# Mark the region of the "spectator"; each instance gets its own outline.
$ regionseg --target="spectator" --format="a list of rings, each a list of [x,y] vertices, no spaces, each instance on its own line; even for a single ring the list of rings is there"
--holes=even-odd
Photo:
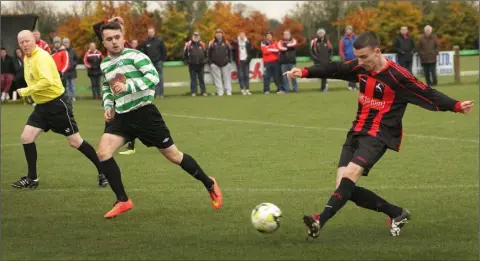
[[[296,64],[296,49],[297,41],[292,38],[290,31],[287,30],[283,32],[283,40],[278,41],[278,47],[280,51],[279,64],[280,62],[281,72],[282,74],[294,68]],[[283,85],[285,92],[289,92],[290,90],[288,77],[285,74],[283,77]],[[292,83],[293,91],[296,92],[298,91],[298,86],[296,78],[292,78]]]
[[[0,51],[1,65],[0,70],[1,94],[1,100],[2,102],[10,98],[9,94],[14,78],[15,71],[14,66],[14,61],[11,56],[8,55],[6,49],[2,47],[1,47]]]
[[[397,54],[398,62],[401,66],[405,68],[412,74],[412,67],[413,55],[415,51],[415,46],[413,38],[408,34],[408,27],[403,25],[400,29],[400,34],[395,37],[393,44],[393,48]]]
[[[357,37],[353,31],[353,27],[351,25],[347,25],[345,28],[345,33],[344,37],[341,38],[339,45],[339,54],[342,60],[347,61],[351,60],[355,58],[356,58],[353,51],[353,44]],[[356,90],[357,88],[356,82],[353,81],[348,83],[348,89],[351,90]]]
[[[428,24],[424,29],[424,34],[419,38],[417,49],[423,69],[426,80],[428,86],[437,86],[437,80],[436,67],[439,44],[439,41],[436,35],[432,33],[432,27]],[[432,76],[432,79],[429,77]]]
[[[284,94],[281,72],[278,59],[278,55],[279,51],[277,42],[273,40],[273,33],[269,30],[265,35],[265,40],[261,44],[262,57],[264,66],[263,82],[264,88],[264,94],[270,94],[270,81],[273,76],[273,78],[277,87],[277,94]]]
[[[54,60],[61,78],[62,83],[64,87],[66,86],[65,77],[64,75],[66,72],[70,67],[70,59],[69,54],[65,47],[62,44],[62,40],[58,37],[53,38],[54,48],[52,51],[52,54],[51,54]]]
[[[252,46],[250,42],[246,37],[245,32],[240,32],[237,39],[232,42],[232,47],[233,59],[237,66],[237,74],[242,95],[252,95],[249,89],[250,65],[251,58]]]
[[[192,40],[186,42],[183,53],[183,57],[185,64],[188,64],[190,79],[191,96],[196,96],[197,92],[197,78],[199,83],[202,96],[208,96],[205,85],[204,78],[204,69],[206,61],[206,47],[205,43],[200,40],[200,35],[198,32],[194,32],[192,36]]]
[[[89,78],[90,78],[93,98],[94,99],[101,100],[100,87],[102,73],[100,65],[104,57],[100,51],[96,49],[96,45],[93,41],[92,43],[90,43],[88,51],[85,53],[83,61],[87,69],[87,73]]]
[[[51,54],[51,50],[49,46],[45,41],[41,40],[41,33],[37,30],[33,31],[33,32],[36,42],[36,44],[42,49],[46,51],[50,54]]]
[[[155,97],[159,97],[163,98],[164,94],[163,66],[163,62],[165,61],[166,57],[166,48],[164,42],[160,39],[155,36],[155,29],[151,26],[148,30],[148,39],[143,42],[139,49],[149,57],[157,71],[159,76],[159,82],[156,87],[155,93]]]
[[[232,60],[232,55],[231,48],[229,42],[225,40],[223,30],[217,29],[215,32],[215,38],[209,42],[209,46],[207,52],[208,62],[210,66],[211,73],[217,92],[217,96],[223,96],[225,90],[227,96],[232,96],[231,75],[231,70],[230,63]]]
[[[76,52],[70,45],[70,41],[68,38],[64,38],[63,41],[63,45],[67,51],[69,55],[70,61],[70,65],[66,72],[64,76],[66,80],[66,93],[74,102],[76,99],[75,84],[75,80],[77,77],[77,73],[76,69],[78,57],[77,58]]]
[[[24,55],[21,49],[17,47],[16,52],[16,54],[14,60],[15,77],[14,80],[12,96],[12,100],[15,101],[17,100],[17,92],[14,90],[18,89],[23,88],[27,86],[27,84],[24,77]]]
[[[332,59],[333,51],[332,46],[328,38],[324,29],[321,28],[317,30],[317,37],[313,39],[310,44],[310,51],[314,64],[318,64],[325,65],[329,63]],[[327,92],[328,88],[327,78],[321,78],[321,92]]]
[[[133,49],[137,49],[138,47],[138,41],[136,40],[131,40],[129,46],[130,44],[130,48]]]

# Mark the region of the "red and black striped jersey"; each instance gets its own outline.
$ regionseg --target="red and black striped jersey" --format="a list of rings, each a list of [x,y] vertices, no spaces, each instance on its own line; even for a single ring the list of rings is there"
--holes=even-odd
[[[315,78],[331,78],[358,82],[360,86],[359,90],[357,115],[350,130],[356,133],[368,134],[379,139],[387,145],[392,150],[399,151],[402,138],[402,120],[408,103],[414,104],[431,111],[447,111],[460,112],[460,102],[451,98],[435,89],[428,87],[402,67],[394,62],[387,59],[387,65],[379,72],[370,72],[366,70],[358,64],[358,58],[347,62],[332,62],[327,65],[314,65],[308,68],[302,69],[302,77]]]

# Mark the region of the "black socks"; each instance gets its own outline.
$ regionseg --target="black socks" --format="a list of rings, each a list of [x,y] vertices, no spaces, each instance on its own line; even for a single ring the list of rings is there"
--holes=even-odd
[[[183,158],[180,164],[181,168],[187,172],[193,177],[198,180],[202,182],[207,189],[207,190],[211,191],[213,188],[214,183],[212,179],[204,173],[204,172],[195,160],[189,155],[185,153],[184,152],[183,157]]]
[[[100,163],[101,169],[103,173],[106,177],[112,190],[113,190],[116,195],[118,201],[126,202],[128,200],[121,178],[121,173],[119,168],[113,157],[105,161],[101,162]]]
[[[28,178],[32,179],[33,180],[37,179],[37,171],[36,167],[37,155],[36,144],[33,142],[34,143],[24,144],[23,145],[28,168]]]
[[[335,192],[333,193],[323,211],[320,215],[320,224],[322,228],[329,219],[333,217],[346,203],[351,197],[352,193],[355,189],[355,183],[351,180],[347,178],[342,178],[339,186]]]
[[[95,166],[96,167],[99,174],[101,173],[100,164],[100,162],[96,153],[95,149],[85,140],[84,140],[81,145],[77,148],[77,150],[84,154]]]
[[[403,210],[399,207],[391,204],[373,192],[365,188],[357,186],[351,196],[350,200],[356,204],[357,206],[375,211],[384,213],[393,219],[401,214]]]

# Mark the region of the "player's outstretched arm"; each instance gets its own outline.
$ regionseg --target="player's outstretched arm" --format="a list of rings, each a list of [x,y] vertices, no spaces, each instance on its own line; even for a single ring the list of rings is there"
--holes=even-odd
[[[461,113],[471,113],[473,106],[473,101],[464,101],[462,102],[454,99],[441,92],[426,85],[402,68],[396,67],[391,73],[394,79],[400,87],[401,98],[405,101],[416,105],[431,111],[449,111]]]
[[[295,68],[283,74],[290,78],[326,78],[339,79],[349,81],[357,81],[357,74],[356,69],[359,68],[357,59],[346,62],[331,62],[327,64],[317,64],[303,69]]]

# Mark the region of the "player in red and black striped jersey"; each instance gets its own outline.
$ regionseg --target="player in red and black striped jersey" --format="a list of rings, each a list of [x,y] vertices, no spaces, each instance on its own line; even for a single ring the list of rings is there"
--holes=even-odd
[[[340,156],[337,174],[336,189],[329,200],[322,213],[304,216],[304,222],[308,228],[308,239],[319,237],[321,227],[331,218],[350,200],[360,207],[384,213],[389,216],[389,225],[390,233],[394,236],[398,236],[402,227],[410,219],[410,214],[407,210],[389,203],[368,189],[355,185],[361,175],[367,176],[369,171],[388,149],[399,151],[402,137],[402,119],[408,103],[411,103],[432,111],[449,111],[461,113],[471,113],[474,101],[457,101],[440,92],[425,85],[405,69],[392,61],[385,58],[379,49],[380,45],[375,33],[367,31],[361,34],[354,43],[354,52],[357,59],[346,62],[332,62],[327,65],[316,65],[303,69],[295,68],[285,74],[289,77],[320,78],[331,78],[359,82],[360,86],[357,115],[348,134]]]

